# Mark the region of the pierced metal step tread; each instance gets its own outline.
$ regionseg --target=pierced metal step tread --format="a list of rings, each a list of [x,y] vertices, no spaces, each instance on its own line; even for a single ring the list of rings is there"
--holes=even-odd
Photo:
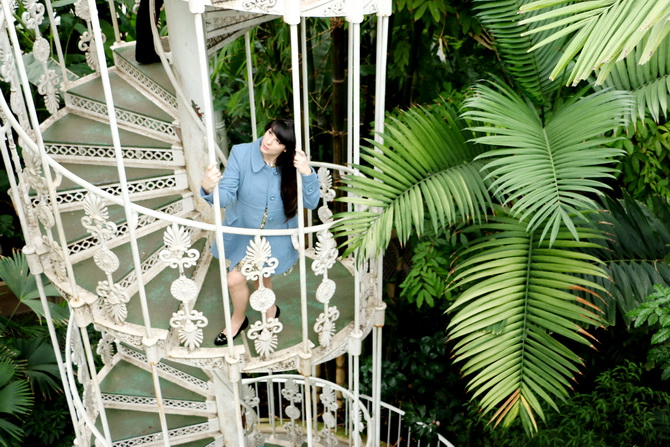
[[[151,373],[128,362],[121,360],[115,365],[100,384],[100,388],[102,393],[132,396],[151,397],[155,397],[154,391],[153,379]],[[163,399],[181,400],[197,402],[204,402],[206,397],[193,391],[184,388],[170,381],[163,378],[159,378],[161,388],[161,392]]]
[[[81,220],[86,214],[83,209],[79,209],[61,213],[61,218],[63,223],[65,236],[69,244],[77,241],[82,238],[90,236],[83,226]],[[172,194],[174,195],[164,196],[136,201],[135,203],[141,206],[154,210],[160,210],[183,199],[183,195]],[[126,222],[126,218],[124,208],[119,205],[113,204],[107,204],[108,216],[108,221],[114,223],[118,226]]]
[[[127,410],[107,409],[106,413],[113,442],[115,446],[142,445],[135,442],[131,443],[124,443],[139,437],[144,437],[143,444],[158,440],[157,435],[162,437],[159,415],[143,412]],[[167,425],[170,431],[174,430],[194,435],[202,434],[201,439],[211,434],[212,430],[207,427],[208,420],[206,417],[166,414]],[[98,418],[96,425],[101,431],[101,423]],[[171,445],[177,445],[177,443],[171,441]],[[191,442],[192,438],[186,441]]]
[[[43,137],[45,144],[54,145],[52,144],[113,147],[112,135],[109,124],[72,113],[67,113],[49,125],[47,129],[43,130]],[[173,148],[170,143],[152,138],[142,134],[125,130],[119,129],[120,140],[122,147],[147,148]]]
[[[164,69],[161,63],[143,64],[139,64],[135,59],[135,41],[121,46],[118,46],[113,49],[114,53],[136,69],[174,97],[176,95],[176,91]],[[117,61],[117,67],[119,64]]]
[[[118,182],[118,168],[115,166],[90,166],[71,163],[63,164],[66,169],[96,186],[101,186]],[[128,182],[157,178],[175,174],[175,169],[167,168],[143,168],[127,167],[125,172]],[[81,189],[81,187],[68,179],[64,177],[57,191],[76,190]]]
[[[116,72],[110,71],[109,73],[112,92],[115,108],[128,111],[168,123],[173,122],[173,117],[148,99],[133,86],[131,85]],[[104,92],[101,77],[95,76],[68,90],[67,94],[91,100],[101,104],[105,104]]]

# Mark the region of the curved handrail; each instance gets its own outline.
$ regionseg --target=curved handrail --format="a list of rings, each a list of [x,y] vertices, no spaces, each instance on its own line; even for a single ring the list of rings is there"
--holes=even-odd
[[[124,206],[123,200],[119,197],[105,191],[73,173],[68,170],[50,156],[46,154],[46,159],[50,167],[67,179],[104,198],[113,204]],[[215,224],[193,220],[171,215],[160,211],[156,211],[138,204],[131,202],[130,207],[134,212],[189,227],[212,232],[217,231]],[[298,234],[298,229],[249,229],[225,226],[222,225],[219,229],[222,233],[243,235],[280,236]],[[0,95],[0,107],[7,118],[11,123],[13,128],[24,142],[26,147],[34,152],[39,151],[36,145],[15,118],[4,97]],[[323,167],[346,172],[350,174],[355,174],[354,170],[348,167],[322,162],[310,162],[311,166]],[[329,228],[341,220],[334,221],[305,228],[307,233],[315,233]]]

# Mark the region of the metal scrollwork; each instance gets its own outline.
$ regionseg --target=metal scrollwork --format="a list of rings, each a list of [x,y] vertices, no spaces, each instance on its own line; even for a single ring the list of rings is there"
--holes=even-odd
[[[108,316],[118,323],[124,322],[128,316],[126,304],[130,301],[130,297],[123,286],[114,282],[112,275],[120,266],[120,261],[117,255],[109,249],[107,242],[117,236],[118,228],[114,222],[109,221],[109,213],[105,202],[97,195],[88,193],[82,202],[85,216],[81,218],[82,224],[88,233],[95,237],[98,241],[100,246],[94,252],[93,259],[97,267],[106,274],[107,280],[98,282],[96,292],[101,299],[101,307]]]
[[[290,441],[297,444],[303,437],[304,433],[302,426],[295,421],[301,417],[301,411],[295,404],[301,402],[303,397],[298,386],[293,379],[288,379],[286,382],[285,387],[281,392],[283,397],[290,403],[285,409],[285,414],[292,420],[283,425],[284,428]]]
[[[0,76],[4,82],[11,82],[14,77],[15,71],[15,67],[13,55],[9,43],[7,39],[3,37],[4,38],[0,38]]]
[[[248,10],[259,9],[263,11],[267,11],[276,6],[278,0],[248,0],[243,3],[243,7]]]
[[[312,264],[312,269],[316,275],[323,275],[323,279],[316,292],[316,300],[324,305],[324,309],[317,319],[313,327],[318,336],[320,345],[324,347],[328,347],[336,331],[336,321],[339,317],[339,312],[336,307],[329,306],[330,300],[334,295],[336,288],[336,283],[332,280],[328,278],[328,271],[334,266],[338,253],[336,243],[331,233],[325,230],[317,233],[317,241],[315,245],[315,250],[316,258]]]
[[[111,365],[114,353],[114,337],[108,333],[106,331],[98,343],[96,350],[97,354],[99,354],[102,360],[105,365]]]
[[[241,394],[245,410],[244,419],[246,427],[247,437],[247,445],[250,447],[261,447],[264,443],[264,436],[257,429],[258,416],[254,408],[259,406],[260,400],[256,395],[256,393],[253,387],[249,385],[242,385]]]
[[[246,255],[239,265],[242,265],[241,271],[247,280],[258,281],[259,287],[250,295],[250,306],[261,313],[262,320],[254,322],[248,331],[248,337],[254,341],[255,349],[262,357],[275,351],[278,345],[277,334],[284,328],[277,318],[266,319],[266,311],[274,305],[276,297],[272,290],[265,287],[262,278],[268,277],[274,273],[279,261],[272,257],[271,247],[267,239],[257,235],[247,248]]]
[[[45,248],[47,249],[46,258],[47,263],[55,274],[59,282],[67,280],[67,275],[65,262],[65,258],[60,245],[56,242],[46,236],[42,236],[42,241]]]
[[[320,397],[321,403],[323,404],[324,410],[322,417],[324,424],[323,429],[318,433],[322,444],[329,447],[333,447],[339,444],[339,443],[335,435],[335,431],[337,426],[337,419],[336,417],[338,405],[335,391],[329,386],[325,386]]]
[[[95,291],[102,300],[102,307],[105,312],[116,321],[120,323],[125,321],[128,315],[126,305],[130,300],[130,298],[124,289],[118,284],[111,284],[107,281],[99,281]]]
[[[24,0],[23,3],[25,10],[22,15],[22,20],[28,29],[34,29],[38,27],[42,22],[44,17],[45,10],[45,6],[36,0]]]
[[[170,325],[177,330],[179,341],[182,344],[190,351],[200,346],[203,340],[203,333],[202,328],[208,325],[208,319],[200,312],[193,310],[187,313],[183,310],[176,312],[170,320]]]
[[[330,346],[330,343],[336,332],[336,320],[339,319],[340,314],[338,309],[334,306],[327,308],[324,312],[319,315],[314,325],[314,329],[318,336],[320,346],[326,347]]]
[[[48,70],[45,74],[41,75],[38,81],[38,93],[44,96],[47,109],[51,114],[55,114],[58,111],[59,107],[60,96],[57,89],[57,86],[59,82],[59,78],[57,74],[54,70]]]
[[[319,181],[321,196],[323,200],[323,205],[318,209],[317,213],[321,221],[325,223],[332,221],[333,214],[327,204],[335,199],[336,193],[333,187],[333,181],[332,176],[329,170],[323,167],[320,167],[317,173]]]
[[[204,338],[202,328],[207,326],[208,320],[202,313],[195,311],[192,307],[199,290],[195,281],[185,276],[185,269],[196,265],[200,255],[197,249],[190,248],[192,244],[190,234],[187,229],[176,224],[173,224],[165,230],[163,239],[166,248],[160,251],[159,258],[170,267],[178,269],[179,277],[171,283],[170,291],[174,298],[182,302],[182,309],[174,313],[170,321],[171,327],[177,330],[179,342],[190,351],[200,346]]]

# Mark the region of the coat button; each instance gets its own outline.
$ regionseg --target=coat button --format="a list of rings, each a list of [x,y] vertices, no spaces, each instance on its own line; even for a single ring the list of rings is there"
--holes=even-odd
[[[274,175],[278,175],[278,172],[276,168],[274,169],[273,170]]]
[[[307,192],[312,192],[314,188],[312,187],[308,187],[307,190]]]
[[[275,219],[272,217],[271,217],[267,220],[272,221]]]
[[[273,194],[271,197],[270,195],[270,200],[274,201],[275,200],[275,196]]]

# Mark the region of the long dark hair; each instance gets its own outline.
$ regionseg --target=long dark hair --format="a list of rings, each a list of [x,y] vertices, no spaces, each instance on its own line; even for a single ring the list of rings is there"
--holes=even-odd
[[[275,163],[280,170],[281,176],[281,196],[283,203],[284,211],[287,221],[297,214],[297,191],[296,170],[293,163],[296,149],[296,142],[294,128],[294,121],[289,119],[277,119],[272,121],[265,127],[266,132],[270,128],[276,137],[285,147],[285,151],[280,153]]]

